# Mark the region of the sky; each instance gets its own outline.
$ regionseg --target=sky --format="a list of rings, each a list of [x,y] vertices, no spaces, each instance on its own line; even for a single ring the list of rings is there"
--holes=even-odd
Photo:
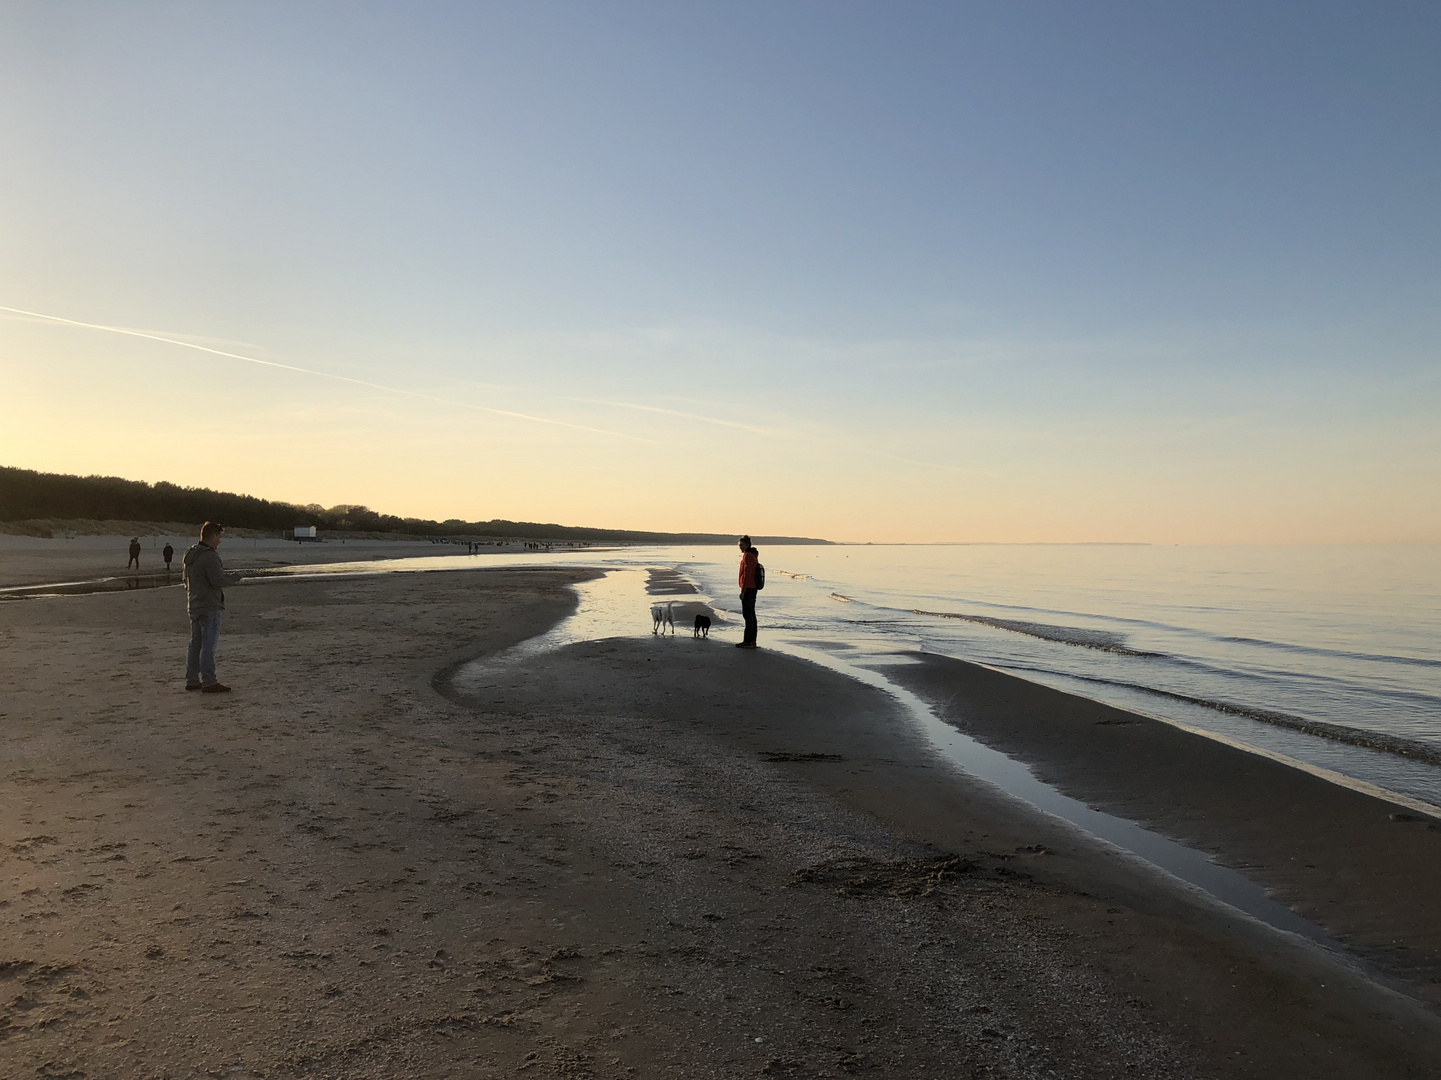
[[[403,515],[913,542],[1441,543],[1441,63],[1441,7],[1433,3],[792,2],[97,3],[0,0],[0,465],[206,486],[306,504],[360,504]]]

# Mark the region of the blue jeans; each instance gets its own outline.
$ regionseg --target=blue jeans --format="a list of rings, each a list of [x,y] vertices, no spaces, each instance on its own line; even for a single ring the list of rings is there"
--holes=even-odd
[[[219,635],[222,611],[215,610],[190,616],[191,634],[187,658],[186,675],[186,685],[212,685],[218,682],[215,667],[215,653]]]

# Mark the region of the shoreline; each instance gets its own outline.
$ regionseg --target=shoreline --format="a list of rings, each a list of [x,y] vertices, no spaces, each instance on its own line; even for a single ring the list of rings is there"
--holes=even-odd
[[[946,736],[926,735],[930,750],[963,772],[966,784],[995,785],[1039,814],[1057,816],[1091,840],[1115,844],[1129,856],[1177,877],[1215,899],[1281,929],[1344,951],[1370,966],[1374,976],[1438,1007],[1441,998],[1441,835],[1441,816],[1433,806],[1330,773],[1167,720],[1127,710],[1039,684],[1000,669],[928,653],[907,653],[908,664],[885,665],[878,684],[884,693],[912,694],[910,708],[923,711],[922,726],[935,724],[980,740],[972,749],[948,750]],[[1304,874],[1286,863],[1319,839],[1306,826],[1328,814],[1350,825],[1344,854],[1328,848],[1324,864],[1304,863]],[[1195,768],[1199,742],[1211,772],[1186,790],[1186,800],[1161,800],[1170,816],[1136,812],[1158,777],[1167,785]],[[1286,819],[1266,808],[1272,827],[1244,833],[1217,808],[1234,801],[1264,809],[1268,799],[1286,809]],[[776,652],[874,686],[874,675],[810,650],[783,645]],[[696,592],[677,572],[651,570],[645,592],[651,597]],[[966,759],[986,746],[1009,757],[1004,773],[1026,773],[1020,787]],[[1101,747],[1087,727],[1138,727],[1148,740],[1139,751],[1114,739]],[[967,722],[998,704],[1005,706],[987,725]],[[1057,731],[1073,740],[1059,749],[1054,745]],[[1100,787],[1075,782],[1088,771]],[[1378,887],[1387,900],[1374,903],[1370,890]],[[1256,769],[1248,759],[1259,756],[1268,768]],[[1224,775],[1238,778],[1229,788],[1218,782]],[[1032,791],[1031,776],[1050,792]],[[1399,891],[1386,869],[1407,886]],[[1215,863],[1195,865],[1197,853]]]
[[[1423,1077],[1441,1052],[1437,1013],[1375,984],[1342,959],[1243,917],[943,763],[885,693],[798,660],[679,637],[588,641],[533,657],[457,699],[447,672],[545,632],[574,608],[573,571],[497,571],[268,582],[236,588],[221,645],[221,674],[237,691],[211,700],[179,689],[184,613],[164,589],[0,605],[5,784],[0,793],[10,905],[0,907],[9,995],[0,1009],[0,1072],[72,1069],[125,1079],[221,1070],[238,1076],[557,1073],[608,1076],[890,1073],[1089,1077]]]
[[[1434,765],[1441,766],[1441,750],[1413,738],[1375,731],[1365,728],[1317,720],[1252,706],[1194,696],[1137,684],[1124,684],[1127,688],[1160,698],[1192,704],[1220,713],[1243,717],[1264,724],[1335,742]],[[1178,720],[1166,720],[1184,728],[1193,727]],[[1139,709],[1126,707],[1125,711],[1151,715]],[[1074,696],[1088,697],[1077,692]],[[1110,686],[1101,680],[1092,680]]]
[[[890,669],[890,677],[923,697],[943,720],[981,742],[1026,763],[1039,779],[1073,798],[1146,827],[1206,853],[1258,882],[1285,904],[1435,1008],[1441,1007],[1441,822],[1431,813],[1413,814],[1412,799],[1362,791],[1290,763],[1163,720],[1117,708],[958,659],[915,653],[916,664]]]
[[[80,536],[70,540],[0,534],[0,589],[28,589],[68,584],[89,585],[101,579],[112,581],[163,576],[165,570],[159,553],[167,541],[175,550],[171,583],[179,583],[180,558],[196,537],[158,534],[145,536],[140,571],[126,570],[128,536]],[[228,571],[260,571],[307,565],[324,566],[353,562],[382,561],[443,556],[467,555],[464,545],[435,543],[425,540],[377,540],[365,539],[304,543],[268,537],[226,537],[221,550]],[[479,560],[489,555],[516,555],[526,550],[515,545],[481,547],[472,557]],[[608,546],[597,546],[583,550],[597,552],[608,550]],[[557,545],[558,551],[582,551]],[[125,591],[123,584],[113,591]]]
[[[452,552],[439,553],[431,542],[359,540],[352,549],[342,546],[326,551],[295,554],[326,554],[328,558],[300,562],[287,557],[293,549],[288,542],[262,539],[266,551],[257,555],[242,546],[227,552],[228,566],[248,579],[282,576],[313,566],[318,573],[337,573],[327,568],[353,563],[385,563],[399,560],[454,557]],[[1414,813],[1441,818],[1441,805],[1395,790],[1176,719],[1154,714],[1130,704],[1113,704],[1075,688],[1051,687],[1054,692],[1092,702],[1261,757]],[[1434,749],[1403,737],[1193,698],[1143,687],[1149,693],[1188,701],[1225,713],[1233,713],[1317,737],[1398,757],[1434,763]],[[0,561],[0,602],[11,599],[47,599],[61,596],[172,587],[183,584],[179,572],[116,572],[107,577],[76,581],[12,584],[12,577],[35,577],[36,567],[9,558]],[[440,572],[501,569],[480,563],[462,567],[418,567],[417,571]],[[1051,685],[1001,668],[977,664],[1001,675],[1042,687]],[[954,659],[960,663],[976,663],[940,654],[899,651],[896,655],[921,659]],[[521,554],[500,548],[475,552],[471,557]],[[576,570],[563,564],[541,564],[536,569]],[[357,570],[353,576],[391,572],[367,567]],[[58,543],[29,537],[17,538],[28,545]],[[8,538],[0,534],[0,554],[14,556],[3,548]],[[82,559],[94,560],[93,553],[73,552]],[[115,537],[84,537],[91,541],[113,541]],[[695,587],[687,584],[683,591],[691,594]],[[595,548],[597,554],[613,549]]]
[[[1417,738],[1344,722],[1323,721],[1213,696],[1188,695],[1141,683],[1114,682],[1068,672],[1044,670],[1034,681],[1190,730],[1202,731],[1223,743],[1240,744],[1301,767],[1381,797],[1390,797],[1424,813],[1437,813],[1441,798],[1431,782],[1441,751]],[[62,548],[67,542],[0,535],[0,599],[129,590],[179,584],[179,570],[168,575],[147,566],[139,572],[117,570],[120,538],[84,536],[82,544],[101,545],[101,551]],[[238,538],[224,551],[232,570],[248,574],[296,571],[311,566],[318,572],[346,564],[387,564],[398,559],[421,559],[487,569],[484,557],[533,558],[536,553],[488,546],[461,559],[461,550],[423,542],[360,539],[351,544],[297,545],[271,538]],[[1242,717],[1268,730],[1295,732],[1320,744],[1345,745],[1363,752],[1351,769],[1308,759],[1306,749],[1274,743],[1264,732],[1239,736],[1200,720],[1136,700],[1136,695],[1193,706],[1220,717]],[[1032,624],[951,613],[928,613],[915,608],[917,614],[933,614],[1026,634]],[[556,560],[541,565],[563,565],[563,557],[588,559],[626,548],[556,550]],[[1387,772],[1414,763],[1424,767],[1424,774]],[[105,577],[62,577],[62,571],[91,572]],[[1133,692],[1130,699],[1107,693],[1111,685]],[[1026,673],[1002,664],[1000,669],[1032,680]],[[942,648],[940,654],[965,658],[966,653]],[[178,559],[187,539],[174,538]],[[157,549],[165,538],[146,538]],[[783,577],[796,577],[786,571],[775,571]]]
[[[61,565],[76,563],[95,571],[119,544],[117,536],[87,536],[78,538],[99,550],[55,549],[63,540],[0,535],[0,601],[180,586],[180,571],[116,571],[109,566],[107,576],[74,581],[39,580]],[[241,537],[226,553],[228,568],[248,578],[282,575],[313,566],[319,574],[334,566],[356,563],[389,563],[397,560],[451,558],[458,555],[428,541],[359,540],[326,548],[273,539]],[[1132,703],[1112,703],[1074,686],[1063,688],[1001,668],[982,665],[997,672],[1154,721],[1266,758],[1417,813],[1441,818],[1441,805],[1430,801],[1189,723],[1177,718],[1154,714]],[[1289,715],[1268,710],[1191,697],[1149,687],[1135,687],[1144,692],[1191,703],[1223,713],[1235,714],[1318,738],[1400,758],[1435,765],[1438,751],[1413,739]],[[532,555],[498,546],[468,553],[466,557]],[[6,545],[45,550],[46,559],[19,559]],[[491,569],[483,561],[463,567],[417,567],[432,572]],[[997,622],[988,618],[926,612],[915,612],[990,624]],[[177,564],[187,540],[176,537]],[[902,652],[896,655],[929,658],[930,654]],[[147,537],[157,549],[165,536]],[[388,572],[365,567],[356,574]],[[566,569],[563,564],[541,564],[537,567]],[[615,549],[600,547],[590,553],[599,554]],[[560,551],[560,555],[583,553]]]

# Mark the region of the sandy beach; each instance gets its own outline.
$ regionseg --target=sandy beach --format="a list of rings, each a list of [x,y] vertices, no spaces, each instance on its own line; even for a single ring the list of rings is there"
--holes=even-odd
[[[498,570],[322,580],[254,580],[231,590],[218,664],[233,695],[193,695],[181,689],[186,622],[177,588],[0,603],[4,893],[0,900],[0,1075],[94,1077],[850,1076],[1045,1077],[1430,1077],[1441,1054],[1435,990],[1437,840],[1426,822],[1393,821],[1385,804],[1202,739],[968,665],[918,664],[907,677],[975,737],[1014,752],[1063,789],[1246,861],[1264,883],[1355,950],[1335,953],[1262,925],[946,764],[888,695],[800,660],[685,637],[590,641],[457,681],[463,665],[541,633],[573,609],[575,572]],[[1330,854],[1307,846],[1302,825],[1338,840]]]
[[[131,578],[136,572],[127,570],[129,534],[43,538],[0,534],[0,588],[89,580],[105,577]],[[302,543],[272,538],[227,535],[222,552],[228,570],[246,571],[305,564],[319,564],[466,554],[466,545],[435,544],[428,541],[356,539],[318,543]],[[181,556],[196,540],[195,534],[143,535],[139,574],[145,577],[147,586],[156,574],[163,580],[165,568],[161,553],[167,542],[174,548],[173,570],[178,578]],[[523,549],[513,544],[507,547],[484,546],[477,557],[495,553],[514,553]]]

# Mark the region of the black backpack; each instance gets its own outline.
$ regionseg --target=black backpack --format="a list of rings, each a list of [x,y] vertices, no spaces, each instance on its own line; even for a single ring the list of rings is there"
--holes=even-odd
[[[765,585],[765,570],[764,566],[757,562],[755,570],[755,588],[759,591],[763,589]]]

